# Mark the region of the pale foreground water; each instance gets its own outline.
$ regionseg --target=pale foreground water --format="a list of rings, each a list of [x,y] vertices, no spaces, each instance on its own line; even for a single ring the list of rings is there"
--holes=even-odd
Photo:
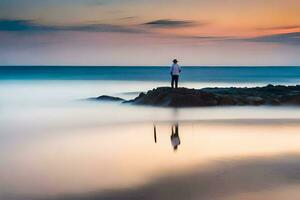
[[[128,99],[136,96],[138,92],[167,84],[166,82],[136,81],[75,81],[43,80],[29,81],[1,80],[0,85],[0,200],[46,199],[61,200],[68,199],[72,200],[105,199],[202,199],[231,200],[299,199],[300,191],[300,111],[298,107],[231,107],[184,109],[170,109],[123,105],[116,103],[103,103],[86,101],[83,99],[104,94],[118,96]],[[183,86],[200,88],[210,86],[232,86],[234,83],[193,83],[185,82]],[[172,131],[177,141],[177,150],[171,140]],[[236,86],[253,86],[254,84],[240,83]]]

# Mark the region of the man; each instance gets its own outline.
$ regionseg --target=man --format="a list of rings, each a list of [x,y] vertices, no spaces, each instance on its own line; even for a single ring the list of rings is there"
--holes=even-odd
[[[170,73],[172,78],[171,83],[171,87],[174,88],[174,82],[175,84],[175,88],[178,88],[178,84],[179,76],[181,72],[181,67],[177,64],[178,62],[175,58],[173,61],[173,64],[170,69]]]

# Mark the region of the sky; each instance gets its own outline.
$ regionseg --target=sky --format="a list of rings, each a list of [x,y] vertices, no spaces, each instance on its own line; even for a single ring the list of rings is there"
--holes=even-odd
[[[149,66],[158,65],[168,65],[176,57],[182,65],[209,66],[278,66],[300,66],[300,0],[294,0],[156,0],[0,0],[0,65],[116,65],[120,66],[137,65]]]

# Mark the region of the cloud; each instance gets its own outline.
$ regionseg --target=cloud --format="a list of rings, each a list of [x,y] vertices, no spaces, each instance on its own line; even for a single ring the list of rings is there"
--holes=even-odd
[[[177,38],[186,39],[204,40],[212,41],[227,40],[233,40],[236,38],[229,36],[211,36],[207,35],[209,36],[177,36]]]
[[[59,29],[59,30],[74,31],[79,31],[96,32],[110,32],[129,33],[146,33],[146,31],[139,29],[128,27],[116,25],[108,24],[88,24],[90,25],[72,26],[66,26]]]
[[[300,28],[300,25],[290,25],[288,26],[282,26],[268,27],[263,27],[255,29],[257,30],[263,30],[261,31],[270,30],[283,30],[296,29]]]
[[[0,22],[0,31],[30,31],[43,30],[47,30],[47,31],[51,30],[55,30],[56,28],[49,26],[39,25],[30,20],[15,20],[5,19],[1,19]]]
[[[242,39],[245,41],[254,42],[262,42],[279,43],[286,43],[291,44],[300,45],[300,32],[290,32],[292,33],[279,34],[275,34],[263,36],[251,38]]]
[[[186,27],[198,25],[203,25],[207,23],[197,23],[193,21],[183,20],[173,20],[165,19],[161,19],[159,20],[151,21],[143,24],[141,25],[145,25],[150,26],[156,28],[171,28]]]
[[[0,5],[7,6],[19,6],[24,7],[22,6],[27,6],[32,7],[30,6],[38,7],[42,7],[52,5],[70,5],[74,4],[79,5],[102,5],[118,3],[122,1],[123,0],[53,0],[49,1],[31,0],[22,1],[18,0],[1,0]]]
[[[116,1],[110,0],[79,0],[82,4],[91,5],[107,5],[113,3],[114,3],[116,2],[114,1],[119,2],[115,0]]]
[[[36,23],[32,20],[22,20],[0,19],[0,31],[18,31],[22,32],[27,31],[27,32],[42,31],[73,31],[94,32],[109,32],[130,33],[145,33],[146,31],[139,29],[131,27],[127,27],[118,25],[106,24],[96,23],[80,25],[66,25],[64,26],[46,25]]]
[[[123,17],[117,19],[119,20],[129,20],[136,19],[139,17],[135,16],[131,16],[127,17]]]

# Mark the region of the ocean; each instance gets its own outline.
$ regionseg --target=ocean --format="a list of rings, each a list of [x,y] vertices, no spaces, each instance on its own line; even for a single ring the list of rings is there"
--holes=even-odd
[[[113,80],[136,81],[167,81],[169,77],[169,67],[148,67],[142,66],[120,67],[116,66],[112,67],[106,66],[101,67],[83,66],[33,66],[0,66],[0,80]],[[183,73],[180,81],[187,82],[232,83],[273,83],[277,84],[286,83],[294,84],[299,82],[300,78],[300,67],[291,67],[285,66],[279,67],[229,67],[183,67]]]
[[[169,86],[169,67],[136,67],[34,66],[1,66],[0,71],[0,200],[23,200],[47,199],[51,200],[80,199],[213,199],[219,200],[238,199],[258,200],[263,199],[295,199],[299,198],[300,180],[300,111],[298,107],[288,106],[278,107],[274,106],[257,106],[193,108],[172,109],[125,105],[120,103],[96,102],[86,99],[103,95],[110,95],[130,99],[145,91],[156,87]],[[179,86],[193,88],[218,87],[252,87],[270,85],[298,85],[300,80],[300,67],[183,67]]]

